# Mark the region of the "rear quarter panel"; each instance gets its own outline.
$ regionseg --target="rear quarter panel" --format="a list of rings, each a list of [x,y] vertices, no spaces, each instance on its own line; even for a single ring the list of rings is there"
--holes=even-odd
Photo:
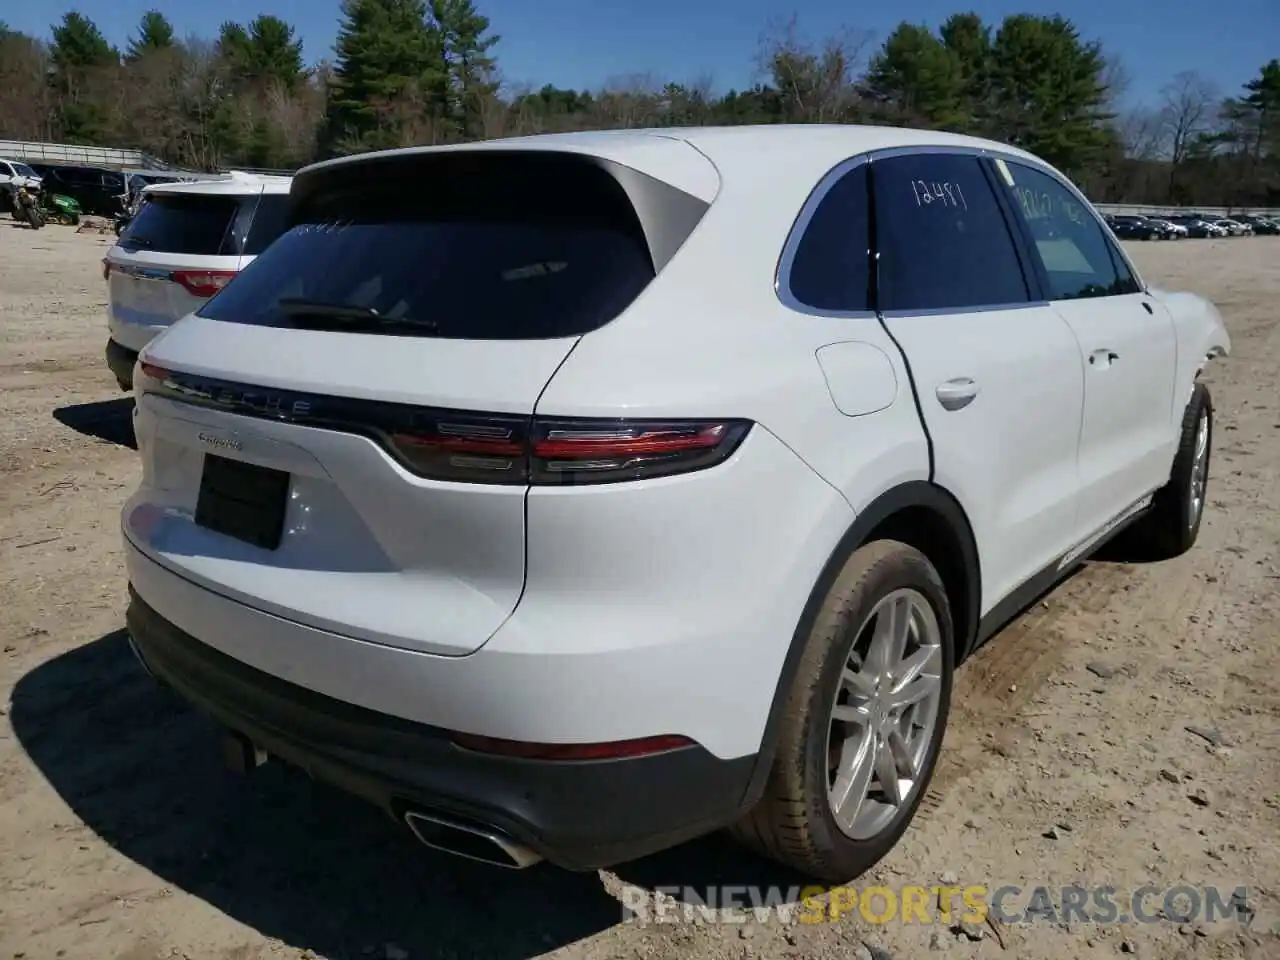
[[[1208,361],[1216,357],[1229,355],[1231,348],[1230,336],[1220,313],[1215,304],[1206,297],[1192,292],[1151,289],[1151,294],[1169,313],[1173,319],[1177,342],[1176,394],[1174,399],[1172,415],[1175,426],[1181,422],[1182,415],[1196,380]]]

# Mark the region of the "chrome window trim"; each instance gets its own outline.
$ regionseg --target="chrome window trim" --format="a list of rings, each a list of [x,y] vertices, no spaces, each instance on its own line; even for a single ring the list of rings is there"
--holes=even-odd
[[[971,306],[918,309],[902,309],[882,311],[881,315],[886,319],[916,317],[927,317],[1015,310],[1050,306],[1050,301],[1039,299],[1011,303]]]
[[[846,311],[822,310],[801,302],[791,290],[790,277],[796,253],[818,207],[833,187],[846,175],[862,165],[902,156],[944,154],[999,159],[1024,166],[1049,177],[1064,187],[1088,211],[1103,234],[1104,242],[1109,242],[1122,259],[1137,283],[1140,293],[1147,294],[1149,289],[1141,274],[1121,246],[1109,239],[1105,222],[1099,212],[1075,185],[1033,155],[1013,152],[995,147],[955,144],[918,144],[874,149],[849,157],[827,171],[807,197],[787,236],[775,272],[774,290],[782,305],[795,312],[809,316],[842,319],[873,319],[878,315],[872,310]],[[887,311],[884,316],[922,316],[1018,309],[1049,305],[1051,301],[1042,298],[1023,302],[979,305],[923,311]]]

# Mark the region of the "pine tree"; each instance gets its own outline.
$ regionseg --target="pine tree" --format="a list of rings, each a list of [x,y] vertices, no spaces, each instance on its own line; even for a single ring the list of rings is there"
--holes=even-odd
[[[89,95],[92,88],[90,77],[94,72],[119,63],[119,52],[108,44],[97,24],[75,11],[66,14],[61,23],[52,29],[53,42],[50,48],[50,57],[53,68],[50,79],[58,101],[58,119],[63,138],[73,142],[94,143],[101,139],[105,111]]]
[[[328,155],[403,145],[414,115],[425,117],[434,105],[432,94],[447,88],[448,78],[445,71],[440,33],[427,23],[424,0],[343,0],[341,25],[335,46],[336,63],[329,91],[321,150]]]
[[[139,25],[138,36],[130,42],[124,58],[127,63],[135,63],[147,54],[174,48],[175,41],[173,27],[160,11],[150,10],[143,15]]]
[[[489,51],[501,40],[497,35],[487,35],[491,21],[476,10],[473,0],[430,0],[431,21],[439,34],[443,57],[443,84],[435,93],[443,114],[450,121],[456,135],[466,138],[477,135],[477,116],[483,103],[497,92],[497,84],[493,81],[495,62]]]
[[[992,42],[991,80],[993,135],[1038,155],[1070,175],[1080,173],[1106,150],[1113,135],[1107,124],[1114,118],[1105,109],[1108,90],[1104,77],[1105,61],[1099,44],[1083,42],[1073,24],[1060,16],[1045,17],[1019,14],[1006,17]]]
[[[69,73],[79,69],[104,66],[118,61],[119,55],[108,43],[101,31],[95,23],[78,12],[72,11],[65,15],[61,24],[52,28],[53,43],[51,47],[51,55],[54,66],[60,72]]]
[[[967,120],[964,108],[964,81],[959,58],[925,26],[903,22],[889,37],[881,50],[870,62],[866,82],[869,94],[888,110],[888,119],[909,124],[959,130]]]
[[[218,53],[235,85],[240,89],[274,83],[291,92],[299,87],[305,76],[301,42],[295,38],[295,28],[274,15],[259,15],[247,27],[233,22],[225,22],[219,30]]]

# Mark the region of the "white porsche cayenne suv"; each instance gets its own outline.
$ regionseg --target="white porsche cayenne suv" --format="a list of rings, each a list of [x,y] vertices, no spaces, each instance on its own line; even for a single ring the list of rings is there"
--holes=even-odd
[[[374,801],[432,847],[514,868],[544,860],[573,870],[609,866],[726,826],[765,854],[823,880],[848,881],[885,854],[909,825],[939,755],[957,662],[1121,529],[1170,556],[1191,547],[1202,521],[1213,419],[1201,368],[1230,345],[1216,308],[1198,295],[1149,289],[1086,198],[1054,168],[1011,146],[942,133],[854,126],[755,127],[574,133],[353,156],[309,166],[293,179],[284,234],[212,299],[145,346],[135,371],[135,425],[144,479],[123,510],[133,648],[152,675],[219,721],[240,765],[278,758]]]

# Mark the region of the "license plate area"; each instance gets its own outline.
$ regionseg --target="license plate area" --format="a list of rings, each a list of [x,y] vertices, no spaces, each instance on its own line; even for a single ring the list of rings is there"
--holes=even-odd
[[[290,479],[290,473],[210,454],[205,454],[194,522],[202,527],[268,550],[278,549],[282,538]]]
[[[159,276],[149,277],[130,275],[127,281],[130,285],[129,298],[132,302],[132,307],[140,313],[155,315],[159,317],[167,317],[168,313],[170,281]]]

